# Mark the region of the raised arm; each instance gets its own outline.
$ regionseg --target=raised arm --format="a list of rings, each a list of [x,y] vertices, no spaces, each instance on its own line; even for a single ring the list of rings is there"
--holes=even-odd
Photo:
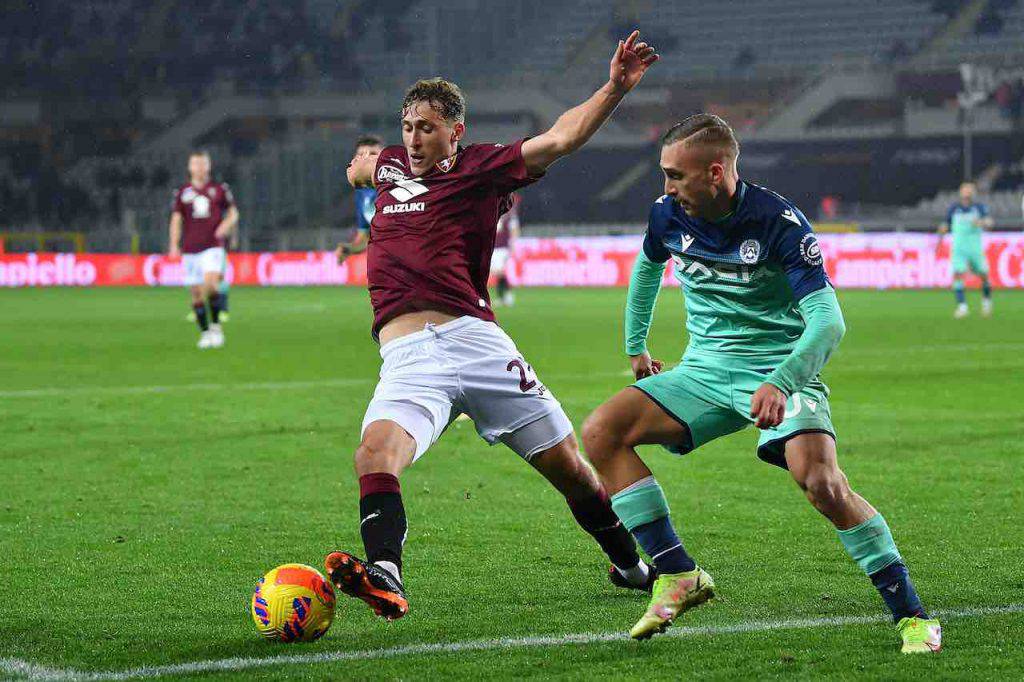
[[[635,31],[624,41],[620,40],[610,64],[609,80],[586,101],[564,113],[547,132],[523,142],[522,151],[526,166],[531,175],[539,175],[558,159],[573,152],[585,144],[610,116],[620,101],[642,78],[646,71],[660,56],[645,42],[638,42],[639,31]]]

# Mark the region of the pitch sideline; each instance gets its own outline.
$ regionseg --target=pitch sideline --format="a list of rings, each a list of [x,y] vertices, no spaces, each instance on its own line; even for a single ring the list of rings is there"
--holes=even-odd
[[[19,679],[42,681],[101,682],[155,678],[170,675],[186,675],[210,672],[230,672],[275,666],[320,664],[359,660],[387,659],[432,653],[445,654],[472,651],[484,651],[629,641],[625,632],[609,633],[585,633],[550,636],[472,640],[460,642],[405,645],[391,648],[262,657],[240,657],[156,666],[146,666],[119,671],[89,672],[43,666],[22,659],[0,658],[0,673]],[[827,625],[844,626],[887,622],[889,618],[879,615],[740,622],[732,625],[704,626],[681,626],[672,629],[658,638],[683,638],[699,636],[805,629]],[[952,619],[1024,613],[1024,603],[1003,606],[977,607],[936,611],[933,615]]]

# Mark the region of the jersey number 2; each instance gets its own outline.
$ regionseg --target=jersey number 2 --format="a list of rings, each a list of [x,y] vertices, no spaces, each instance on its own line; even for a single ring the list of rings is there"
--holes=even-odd
[[[520,380],[519,387],[522,392],[527,392],[536,386],[537,382],[534,380],[528,380],[527,373],[527,368],[522,361],[518,359],[514,359],[508,363],[506,370],[510,372],[515,368],[519,370]]]

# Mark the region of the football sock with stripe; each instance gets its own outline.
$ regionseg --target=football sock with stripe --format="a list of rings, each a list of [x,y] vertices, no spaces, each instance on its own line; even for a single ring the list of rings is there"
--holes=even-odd
[[[646,570],[629,571],[640,566],[640,558],[633,538],[613,510],[607,493],[602,486],[596,494],[578,499],[566,498],[569,508],[580,527],[592,536],[622,575],[633,582],[642,583],[646,578]]]
[[[219,324],[219,318],[222,307],[222,296],[219,292],[209,296],[209,303],[211,314],[211,319],[213,324]]]
[[[652,475],[636,482],[612,496],[612,508],[652,561],[660,574],[672,574],[690,571],[696,568],[695,562],[688,554],[673,527],[669,516],[670,511],[662,489]]]
[[[956,300],[958,304],[966,304],[965,290],[965,286],[962,280],[955,280],[953,284],[953,288]]]
[[[360,493],[360,530],[368,562],[377,564],[393,573],[396,578],[401,582],[402,551],[408,527],[398,478],[389,473],[372,473],[359,477]]]
[[[202,331],[208,331],[209,325],[207,315],[207,311],[205,303],[193,304],[193,310],[195,314],[197,324]]]
[[[917,616],[927,618],[926,614],[905,566],[895,544],[889,527],[881,514],[877,514],[869,519],[847,530],[836,530],[848,553],[868,576],[893,614],[894,621],[907,617]]]

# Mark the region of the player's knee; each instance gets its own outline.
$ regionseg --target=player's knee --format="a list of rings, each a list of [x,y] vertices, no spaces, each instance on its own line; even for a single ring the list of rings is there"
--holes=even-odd
[[[357,476],[361,476],[373,473],[389,473],[396,476],[400,474],[407,464],[409,458],[396,445],[388,439],[366,434],[354,454],[354,465]]]
[[[602,406],[594,411],[585,421],[582,430],[582,437],[584,449],[588,458],[598,469],[612,457],[621,444],[621,431],[615,427],[613,420]]]
[[[830,468],[809,473],[800,484],[811,503],[818,509],[823,511],[835,509],[841,507],[850,496],[851,492],[847,478],[839,468]]]

